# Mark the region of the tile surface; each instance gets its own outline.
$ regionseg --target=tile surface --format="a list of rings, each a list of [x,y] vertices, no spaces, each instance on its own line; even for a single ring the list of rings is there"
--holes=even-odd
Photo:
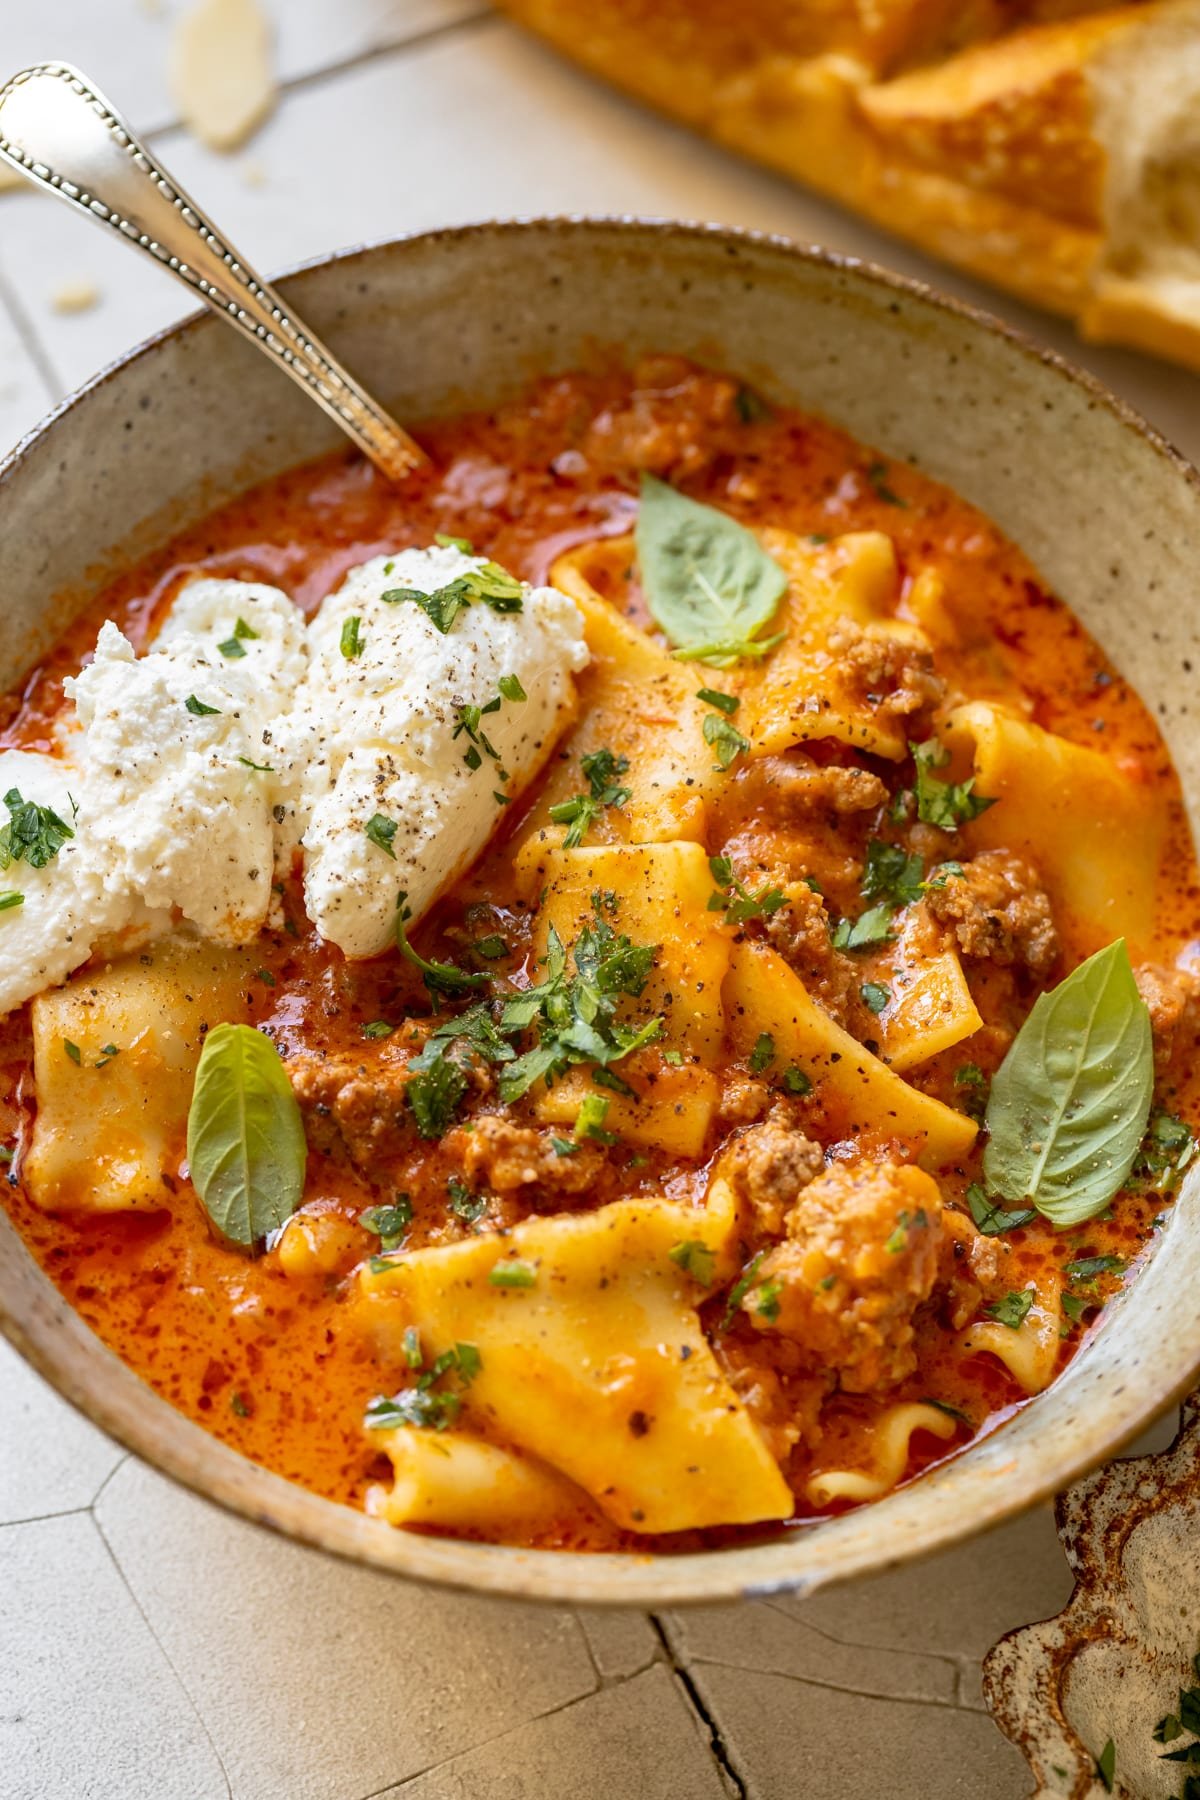
[[[0,1345],[0,1800],[527,1800],[796,1800],[861,1800],[882,1792],[901,1800],[1017,1800],[1029,1790],[1023,1765],[981,1711],[979,1656],[1003,1630],[1059,1608],[1071,1583],[1046,1510],[942,1558],[803,1603],[784,1598],[664,1617],[537,1610],[422,1591],[320,1559],[220,1514],[127,1459]],[[1200,380],[1133,355],[1078,346],[1066,325],[1005,301],[778,180],[718,152],[580,75],[470,0],[272,0],[281,103],[257,138],[234,157],[215,156],[178,129],[165,74],[170,27],[187,0],[53,0],[37,9],[1,0],[0,77],[30,59],[59,55],[89,70],[228,233],[265,270],[357,240],[488,216],[570,210],[692,216],[778,231],[897,267],[983,305],[1103,376],[1187,452],[1200,457]],[[170,278],[52,201],[20,191],[0,194],[0,454],[60,395],[189,306]],[[97,285],[97,304],[73,314],[53,310],[55,291],[81,279]]]

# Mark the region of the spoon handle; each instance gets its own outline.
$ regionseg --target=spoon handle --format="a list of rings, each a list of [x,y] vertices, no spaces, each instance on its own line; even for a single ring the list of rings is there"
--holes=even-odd
[[[127,122],[79,71],[63,63],[43,63],[21,71],[0,90],[0,157],[33,182],[110,227],[156,259],[267,354],[315,399],[389,478],[397,480],[427,460],[423,451],[387,414],[273,290],[228,243],[131,130]]]

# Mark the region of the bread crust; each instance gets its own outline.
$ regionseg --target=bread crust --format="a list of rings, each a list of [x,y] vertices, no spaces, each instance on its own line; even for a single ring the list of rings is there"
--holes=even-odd
[[[718,141],[812,187],[969,273],[1071,318],[1092,340],[1130,344],[1200,369],[1200,207],[1200,130],[1185,123],[1200,116],[1200,0],[1141,0],[1109,8],[1086,0],[748,0],[734,7],[725,0],[500,0],[508,12],[597,73]],[[1164,138],[1171,139],[1171,204],[1146,204],[1147,185],[1163,185]],[[1130,121],[1169,110],[1157,138],[1130,150],[1141,136]]]

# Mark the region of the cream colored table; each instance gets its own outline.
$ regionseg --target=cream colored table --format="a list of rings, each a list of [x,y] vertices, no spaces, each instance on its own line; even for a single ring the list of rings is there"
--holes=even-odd
[[[652,1619],[528,1609],[415,1590],[287,1546],[196,1501],[106,1442],[4,1349],[0,1351],[0,1800],[355,1800],[404,1794],[419,1800],[704,1800],[742,1794],[757,1800],[1018,1800],[1030,1787],[1022,1760],[991,1726],[978,1693],[979,1658],[1003,1630],[1058,1609],[1071,1585],[1047,1511],[926,1566],[799,1605],[785,1599]],[[275,0],[283,94],[277,114],[241,154],[215,157],[175,127],[163,71],[175,0],[0,0],[0,73],[53,54],[82,64],[158,143],[168,163],[266,269],[356,240],[489,216],[570,211],[675,215],[759,226],[880,260],[989,304],[1094,368],[1186,450],[1200,457],[1200,381],[1130,355],[1078,351],[1064,328],[989,296],[768,176],[742,166],[594,86],[468,0]],[[7,448],[51,403],[179,310],[175,287],[49,201],[17,191],[0,196],[0,448]],[[55,308],[65,286],[96,286],[99,302],[79,313]]]

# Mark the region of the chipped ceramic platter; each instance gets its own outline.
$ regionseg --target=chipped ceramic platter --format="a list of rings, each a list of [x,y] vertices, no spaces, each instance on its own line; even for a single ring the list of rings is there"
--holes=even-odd
[[[1200,486],[1188,465],[1101,389],[982,318],[912,284],[780,242],[703,228],[564,221],[443,232],[325,260],[291,278],[293,300],[402,420],[509,399],[535,375],[584,366],[617,336],[627,356],[661,349],[737,369],[769,396],[825,415],[858,437],[946,482],[990,515],[1020,545],[1156,710],[1191,804],[1200,802],[1200,747],[1188,733],[1190,620],[1200,523]],[[105,1429],[196,1490],[297,1539],[419,1579],[556,1600],[656,1606],[818,1586],[905,1562],[1019,1512],[1112,1454],[1190,1384],[1200,1363],[1200,1326],[1193,1301],[1200,1264],[1200,1174],[1191,1174],[1157,1253],[1060,1381],[999,1432],[878,1505],[753,1545],[668,1558],[523,1551],[398,1533],[272,1477],[173,1412],[106,1351],[38,1273],[6,1224],[0,1227],[0,1324],[40,1370]],[[103,375],[30,437],[0,471],[0,517],[6,544],[6,615],[0,631],[0,676],[9,684],[52,643],[75,608],[111,574],[249,484],[330,447],[335,429],[211,319],[169,331]]]
[[[1035,1800],[1097,1800],[1108,1791],[1135,1800],[1176,1800],[1190,1772],[1200,1770],[1200,1715],[1200,1393],[1185,1402],[1180,1432],[1168,1451],[1113,1464],[1066,1491],[1057,1504],[1058,1529],[1077,1585],[1068,1606],[1052,1619],[1011,1632],[992,1650],[984,1664],[984,1695],[999,1726],[1026,1754],[1038,1784]],[[1197,1746],[1197,1762],[1182,1760]]]

